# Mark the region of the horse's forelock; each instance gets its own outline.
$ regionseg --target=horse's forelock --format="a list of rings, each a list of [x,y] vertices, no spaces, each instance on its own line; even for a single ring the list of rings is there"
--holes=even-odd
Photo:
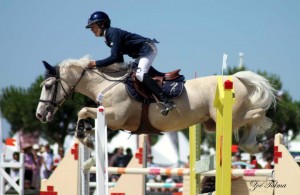
[[[49,77],[47,78],[45,78],[45,80],[41,82],[40,87],[43,87],[47,81],[48,82],[51,78]]]

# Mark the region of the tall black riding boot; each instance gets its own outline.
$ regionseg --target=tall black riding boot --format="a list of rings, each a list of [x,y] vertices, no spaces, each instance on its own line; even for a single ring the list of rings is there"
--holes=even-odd
[[[161,88],[158,85],[148,74],[144,74],[143,81],[142,83],[159,99],[164,106],[165,107],[162,111],[161,109],[161,114],[165,116],[169,113],[169,111],[176,107],[176,106],[173,102],[169,100],[163,92]]]

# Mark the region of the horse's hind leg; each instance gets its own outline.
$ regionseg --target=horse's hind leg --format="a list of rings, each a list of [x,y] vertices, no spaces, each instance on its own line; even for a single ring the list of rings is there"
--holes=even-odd
[[[244,118],[243,122],[245,125],[245,127],[242,138],[240,141],[240,148],[245,151],[251,153],[256,153],[261,152],[265,150],[265,146],[261,144],[257,144],[257,143],[256,139],[258,134],[262,134],[263,133],[270,128],[271,128],[272,124],[271,120],[266,117],[265,116],[266,111],[262,108],[256,108],[258,109],[249,110],[246,114]]]
[[[265,146],[264,146],[261,144],[257,144],[257,136],[260,130],[261,129],[257,126],[249,126],[245,127],[242,138],[239,143],[239,147],[243,150],[251,154],[258,153],[262,152],[266,150]]]

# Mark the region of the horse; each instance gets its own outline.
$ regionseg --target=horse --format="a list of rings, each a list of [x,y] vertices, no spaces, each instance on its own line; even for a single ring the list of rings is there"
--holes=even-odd
[[[139,127],[143,123],[142,114],[142,109],[143,103],[137,101],[130,97],[126,89],[125,80],[130,74],[130,68],[124,68],[122,64],[118,63],[106,67],[90,69],[86,68],[90,60],[90,56],[85,56],[79,59],[68,59],[61,62],[55,67],[44,61],[48,76],[41,84],[42,89],[40,99],[36,111],[36,117],[43,123],[51,121],[60,105],[66,100],[75,92],[82,94],[99,103],[105,107],[105,115],[108,127],[113,130],[118,130],[122,129],[130,132],[135,133]],[[265,145],[261,143],[257,144],[257,135],[262,134],[272,126],[272,121],[266,115],[267,110],[276,103],[275,91],[266,78],[250,71],[241,71],[231,75],[234,87],[235,103],[233,106],[232,122],[233,132],[238,142],[241,149],[251,154],[261,152],[266,149]],[[212,132],[216,130],[216,110],[214,106],[214,101],[218,75],[209,76],[185,80],[183,89],[181,95],[173,100],[176,106],[167,116],[160,115],[161,104],[157,103],[150,103],[147,112],[148,115],[147,120],[150,125],[161,132],[176,131],[181,130],[195,124],[203,124],[206,130]],[[78,113],[78,121],[90,118],[96,118],[96,108],[92,107],[84,107]],[[79,138],[83,143],[87,144],[84,136]],[[243,134],[239,136],[239,129],[243,126]],[[230,77],[223,75],[223,81],[227,80]]]

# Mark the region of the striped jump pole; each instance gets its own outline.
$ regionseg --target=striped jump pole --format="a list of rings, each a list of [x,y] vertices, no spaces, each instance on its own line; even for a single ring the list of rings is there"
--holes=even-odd
[[[244,176],[265,176],[271,178],[273,178],[274,174],[274,170],[272,169],[232,169],[230,173],[228,174],[231,176],[237,177]],[[212,170],[207,172],[201,173],[202,176],[217,176],[217,172],[216,170]]]
[[[233,88],[232,78],[231,77],[223,83],[222,77],[218,77],[218,81],[216,91],[214,103],[216,110],[217,115],[216,118],[217,121],[216,126],[216,195],[231,195],[231,157],[232,135],[232,105],[234,104],[235,100],[233,96],[234,93]]]
[[[160,167],[154,168],[133,168],[113,167],[108,167],[108,170],[107,168],[109,174],[128,174],[149,175],[156,175],[177,176],[183,176],[190,175],[190,169],[188,168],[158,168]],[[273,175],[273,169],[231,169],[229,173],[229,175],[234,176],[263,176],[272,177]],[[204,172],[200,174],[203,176],[216,176],[217,171],[215,170]],[[95,173],[97,168],[93,167],[90,170],[91,173]]]
[[[189,175],[190,173],[190,169],[188,168],[156,168],[150,167],[152,168],[130,168],[112,167],[108,167],[108,169],[107,169],[109,174],[130,174],[149,175],[157,175],[176,176],[180,176]],[[94,169],[96,169],[95,167],[91,167],[90,172],[93,173],[97,170]]]
[[[148,182],[150,183],[146,183],[146,187],[153,188],[181,188],[183,187],[183,183],[160,183],[156,182],[158,183],[154,183]],[[117,183],[115,182],[109,182],[109,187],[111,188],[115,187]],[[90,182],[90,187],[96,187],[96,182]]]

